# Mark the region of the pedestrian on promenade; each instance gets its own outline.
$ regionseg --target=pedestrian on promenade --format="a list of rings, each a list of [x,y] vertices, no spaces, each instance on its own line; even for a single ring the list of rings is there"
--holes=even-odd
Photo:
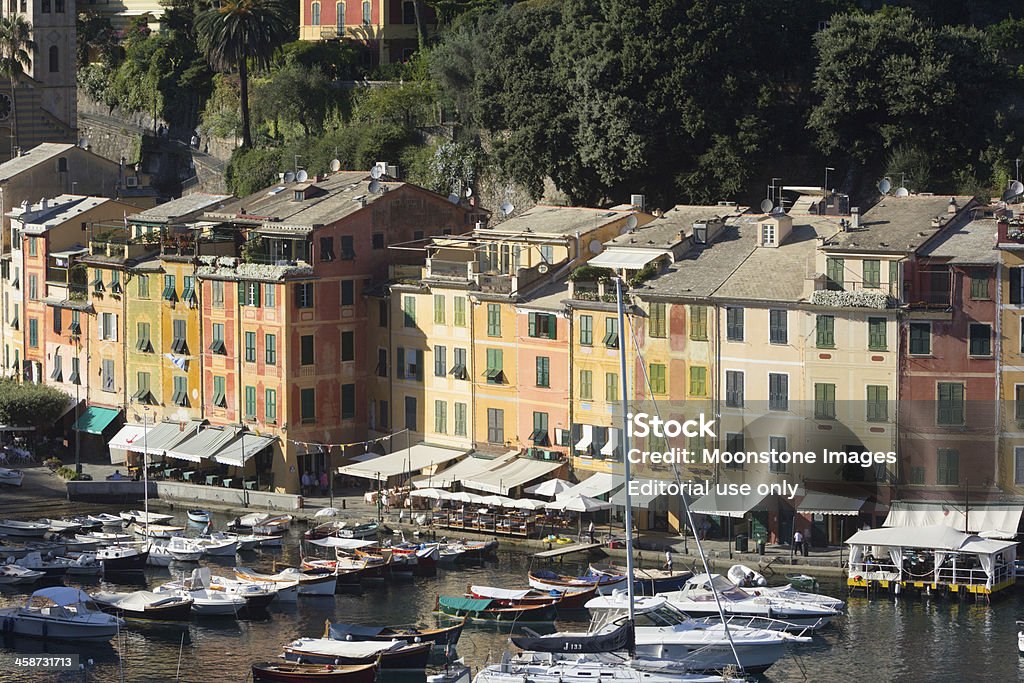
[[[669,574],[672,575],[673,569],[673,559],[671,549],[666,549],[666,561],[665,565]]]
[[[594,544],[595,540],[595,526],[593,520],[591,520],[588,527],[589,542]]]
[[[803,545],[804,539],[803,535],[799,529],[796,529],[794,533],[792,549],[794,553],[798,554],[803,551]]]
[[[329,487],[329,476],[326,470],[321,473],[320,478],[320,482],[321,496],[327,495]]]

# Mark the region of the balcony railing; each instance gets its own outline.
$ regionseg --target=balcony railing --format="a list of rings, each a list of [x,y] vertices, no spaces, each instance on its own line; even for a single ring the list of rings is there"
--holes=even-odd
[[[469,280],[471,276],[471,268],[472,262],[458,261],[447,261],[435,259],[429,259],[427,262],[428,277],[435,279],[446,279]]]
[[[504,275],[484,275],[482,274],[478,276],[478,283],[481,291],[490,293],[503,294],[511,294],[513,289],[513,280],[512,276]]]

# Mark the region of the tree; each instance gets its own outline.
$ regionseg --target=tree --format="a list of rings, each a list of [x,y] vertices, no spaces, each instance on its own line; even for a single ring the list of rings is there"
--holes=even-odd
[[[296,63],[290,63],[274,71],[270,79],[260,83],[254,90],[254,109],[266,120],[275,120],[279,117],[288,123],[301,125],[306,138],[314,132],[321,132],[329,109],[337,98],[335,91],[318,65],[306,68]]]
[[[27,383],[22,384],[10,379],[0,380],[0,424],[7,424],[17,426],[43,428],[51,426],[66,410],[71,396],[60,390],[46,385]]]
[[[220,70],[237,68],[239,75],[243,146],[247,148],[252,146],[248,85],[249,61],[258,69],[268,67],[273,55],[288,39],[290,32],[287,20],[288,10],[280,0],[225,0],[218,5],[211,7],[196,16],[195,27],[211,65]]]
[[[31,58],[36,46],[32,38],[32,25],[21,15],[11,15],[0,18],[0,73],[8,77],[10,83],[12,107],[11,116],[13,133],[11,154],[14,155],[14,148],[20,145],[18,137],[16,91],[17,83],[31,64]]]

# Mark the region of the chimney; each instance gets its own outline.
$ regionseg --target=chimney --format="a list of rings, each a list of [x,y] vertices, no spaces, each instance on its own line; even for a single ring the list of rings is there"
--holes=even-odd
[[[956,198],[952,197],[949,199],[949,203],[947,207],[947,213],[951,215],[955,215],[957,213],[958,209]]]
[[[41,209],[41,210],[45,210],[48,208],[49,204],[48,199],[44,197],[45,198],[42,198],[40,203]]]
[[[860,228],[860,218],[859,207],[850,207],[851,223],[851,229],[856,230]]]
[[[631,194],[630,203],[633,207],[635,209],[639,211],[645,211],[645,195],[641,194]]]

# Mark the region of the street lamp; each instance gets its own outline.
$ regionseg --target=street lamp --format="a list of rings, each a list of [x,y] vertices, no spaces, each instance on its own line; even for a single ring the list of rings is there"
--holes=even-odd
[[[80,376],[76,378],[75,387],[75,420],[74,424],[75,438],[75,468],[77,476],[82,474],[82,466],[80,456],[80,430],[78,425],[80,397],[79,393],[80,389]],[[76,336],[76,360],[80,366],[80,360],[81,344],[80,337]]]

